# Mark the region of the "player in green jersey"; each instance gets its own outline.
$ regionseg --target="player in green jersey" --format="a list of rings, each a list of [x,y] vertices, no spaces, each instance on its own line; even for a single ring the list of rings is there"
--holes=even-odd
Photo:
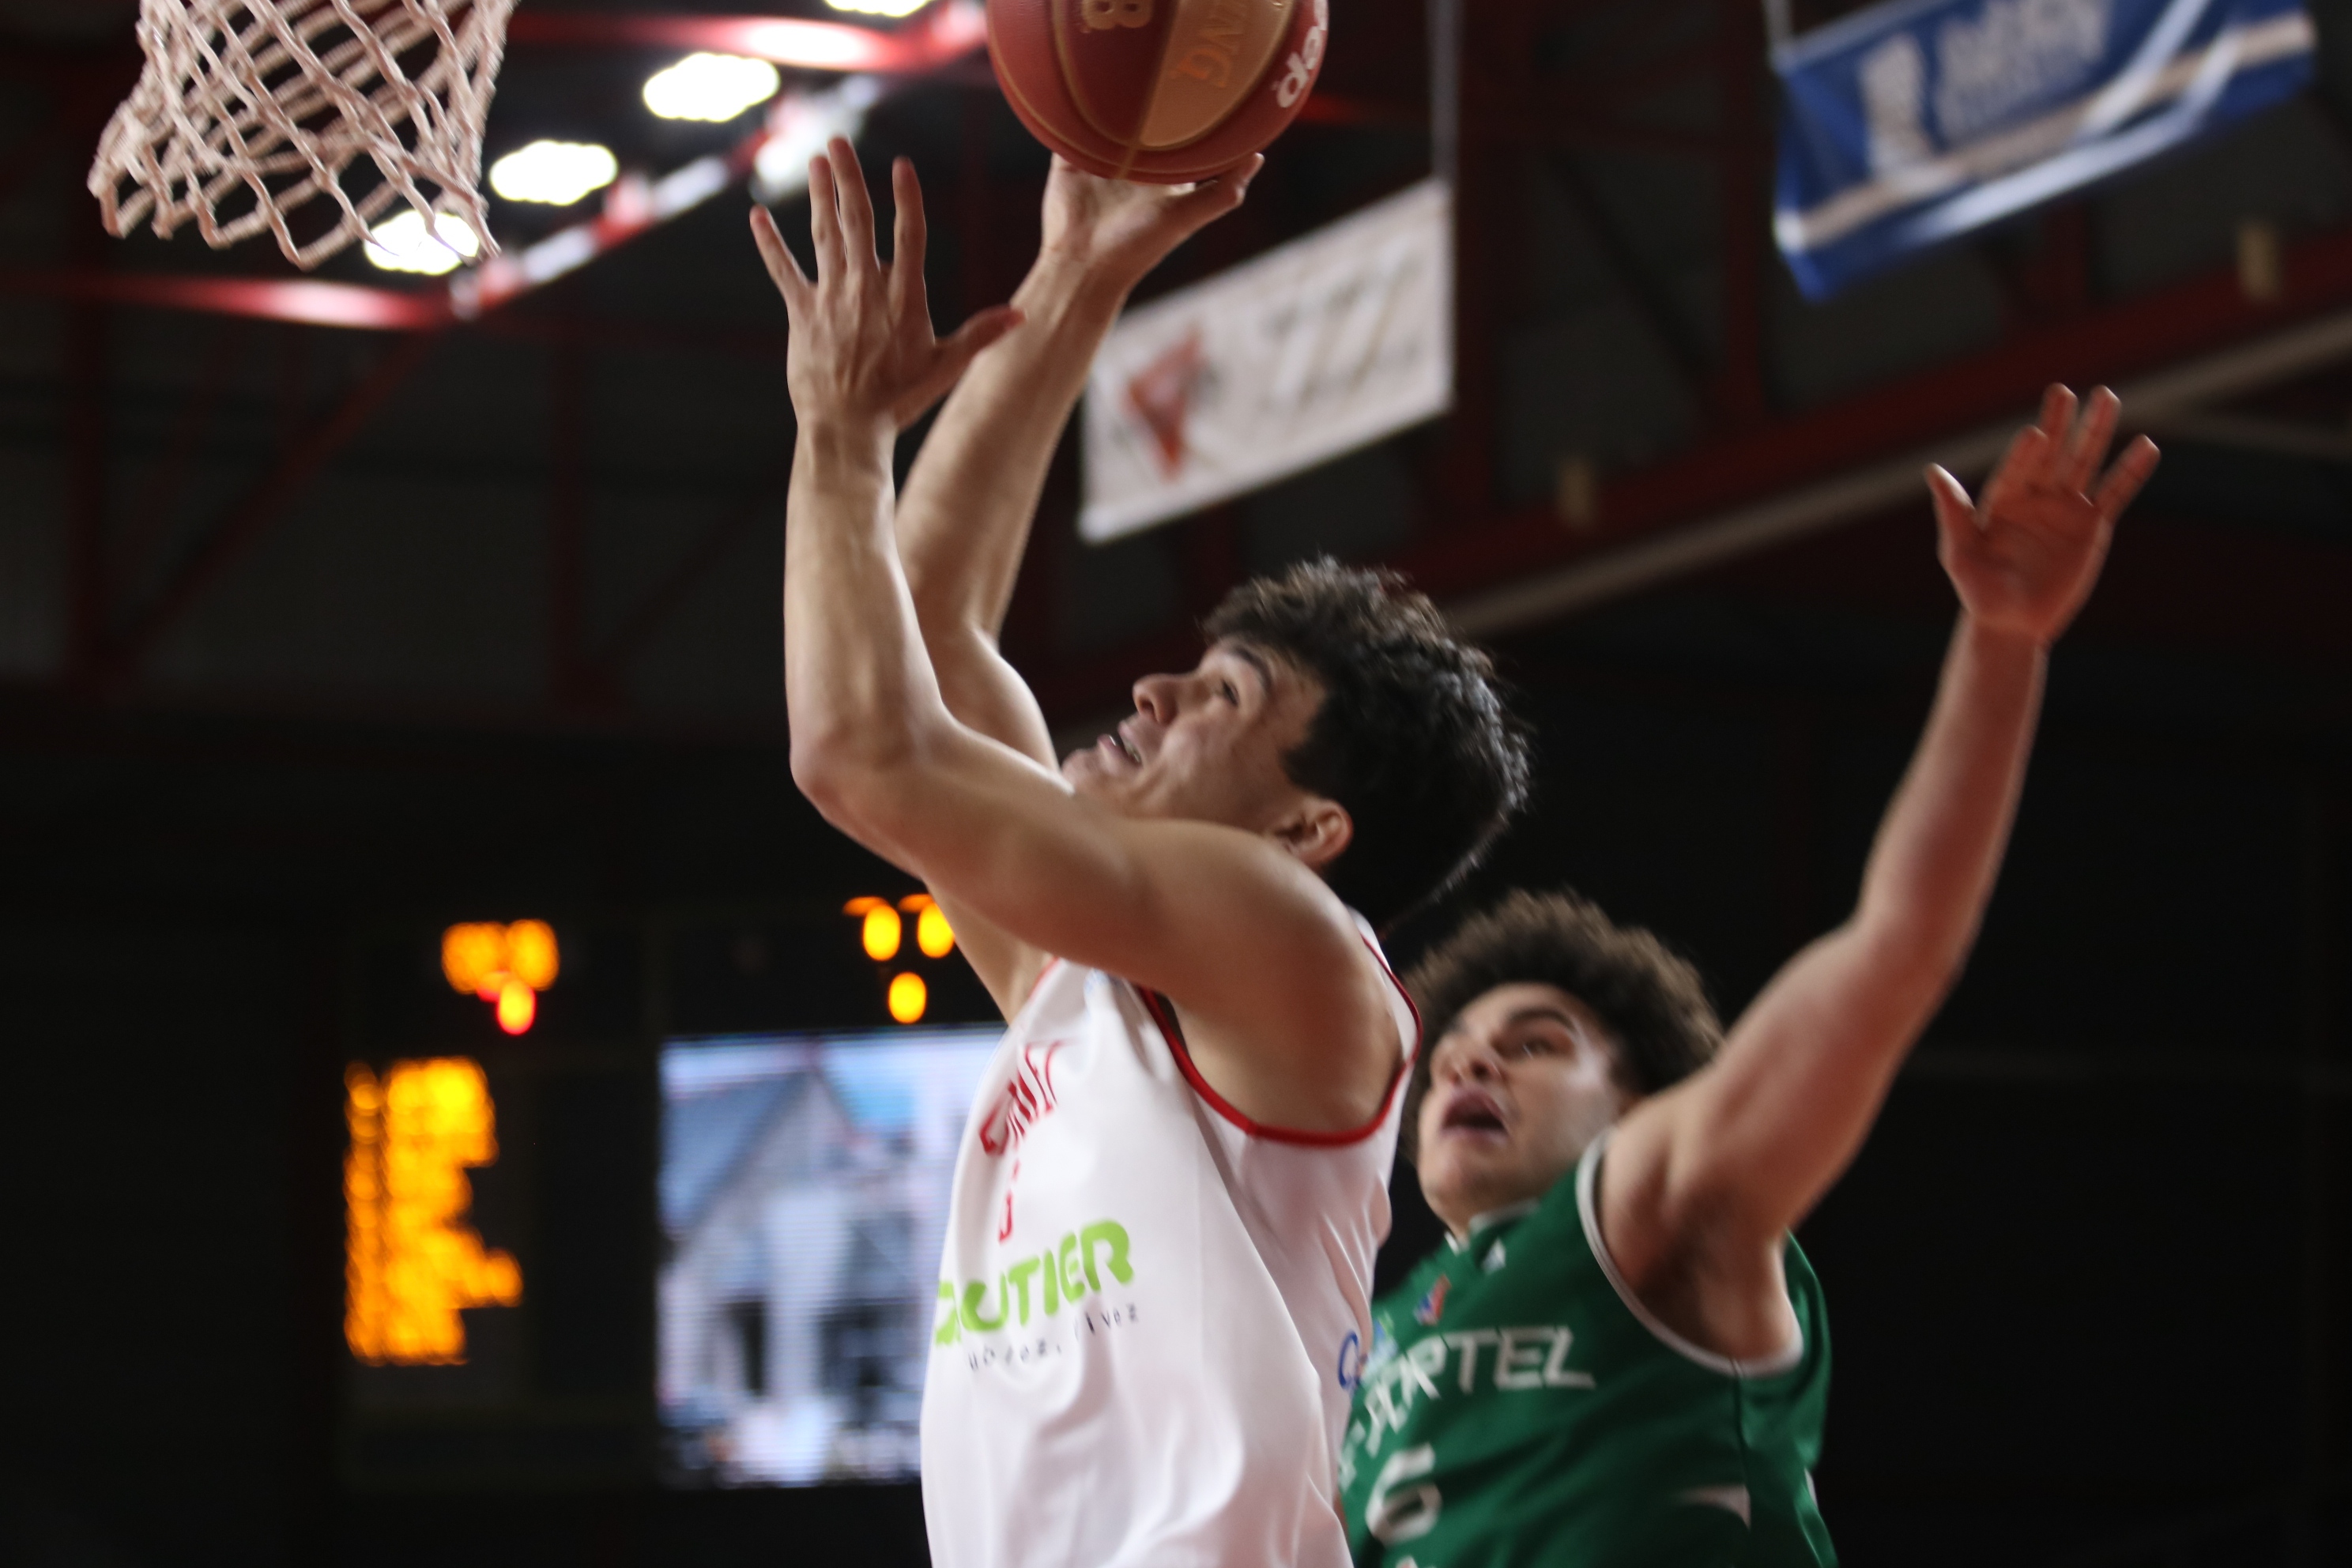
[[[1357,1568],[1769,1568],[1834,1561],[1809,1476],[1820,1448],[1830,1360],[1822,1290],[1789,1232],[1840,1175],[1866,1135],[1902,1059],[1954,980],[1972,942],[2004,847],[2039,707],[2048,648],[2091,591],[2117,514],[2155,467],[2156,449],[2142,437],[2099,475],[2119,409],[2104,388],[2079,413],[2073,394],[2054,386],[1975,503],[1940,468],[1928,470],[1943,561],[1962,606],[1927,731],[1880,829],[1852,918],[1792,959],[1725,1035],[1691,966],[1577,898],[1520,894],[1458,931],[1414,973],[1428,1036],[1406,1123],[1424,1195],[1449,1230],[1448,1243],[1373,1309],[1374,1341],[1361,1364],[1339,1469]]]

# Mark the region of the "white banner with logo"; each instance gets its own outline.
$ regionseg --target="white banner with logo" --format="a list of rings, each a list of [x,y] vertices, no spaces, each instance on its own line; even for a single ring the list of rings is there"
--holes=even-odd
[[[1448,191],[1433,179],[1224,274],[1126,313],[1094,363],[1084,407],[1084,499],[1079,531],[1087,542],[1105,542],[1259,487],[1446,411],[1453,382],[1451,216]]]

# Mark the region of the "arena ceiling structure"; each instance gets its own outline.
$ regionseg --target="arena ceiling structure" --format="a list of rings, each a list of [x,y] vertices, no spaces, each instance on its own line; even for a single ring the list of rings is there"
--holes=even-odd
[[[656,119],[640,88],[684,50],[714,43],[778,55],[788,96],[873,83],[863,134],[873,155],[912,154],[939,211],[933,297],[951,314],[1005,296],[1030,250],[1044,159],[998,99],[969,9],[944,0],[901,22],[800,4],[768,41],[708,13],[546,2],[520,7],[489,124],[486,163],[540,138],[609,147],[625,177],[572,206],[495,202],[509,260],[562,235],[562,270],[498,280],[454,310],[449,280],[384,272],[346,251],[306,291],[266,239],[215,255],[194,237],[106,239],[80,180],[96,131],[137,71],[129,0],[12,0],[0,15],[7,90],[0,166],[11,510],[0,664],[14,682],[102,700],[347,704],[590,721],[776,721],[772,564],[789,417],[778,374],[782,318],[739,235],[741,178],[763,137],[755,108],[717,123]],[[1647,4],[1487,0],[1467,8],[1459,86],[1459,362],[1456,413],[1295,481],[1104,550],[1068,541],[1069,475],[1056,484],[1010,640],[1061,718],[1084,718],[1189,640],[1191,620],[1241,573],[1316,548],[1401,566],[1482,636],[1538,629],[1656,584],[1816,544],[1830,580],[1866,570],[1832,538],[1911,504],[1920,461],[1979,466],[2045,381],[2111,382],[2176,454],[2145,509],[2190,531],[2164,545],[2201,595],[2262,605],[2225,641],[2309,640],[2340,654],[2341,534],[2326,524],[2352,445],[2342,371],[2352,340],[2352,161],[2339,102],[2344,42],[2324,5],[2319,89],[2217,142],[1936,254],[1819,307],[1802,302],[1773,253],[1768,225],[1771,106],[1759,10],[1738,0]],[[1344,12],[1323,84],[1239,217],[1190,248],[1153,287],[1198,278],[1396,189],[1430,168],[1433,68],[1424,7],[1383,0]],[[2162,622],[2168,572],[2148,564],[2100,613]],[[645,193],[698,167],[698,202],[672,217]]]

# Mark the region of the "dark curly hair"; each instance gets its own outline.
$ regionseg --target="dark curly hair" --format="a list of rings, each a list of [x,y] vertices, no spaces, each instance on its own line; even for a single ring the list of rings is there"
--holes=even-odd
[[[1334,891],[1379,927],[1387,927],[1458,880],[1477,860],[1528,797],[1529,764],[1525,731],[1505,709],[1488,656],[1454,637],[1433,603],[1393,573],[1344,567],[1325,557],[1237,585],[1207,619],[1202,629],[1212,641],[1232,639],[1265,649],[1316,678],[1324,692],[1307,735],[1283,760],[1290,780],[1346,807],[1354,825],[1351,845],[1323,871]]]
[[[1467,921],[1422,960],[1406,978],[1424,1023],[1424,1047],[1417,1058],[1403,1120],[1404,1152],[1412,1154],[1420,1104],[1431,1082],[1430,1050],[1468,1005],[1497,986],[1519,983],[1549,984],[1580,1000],[1596,1015],[1617,1044],[1618,1070],[1627,1088],[1644,1096],[1669,1088],[1709,1063],[1722,1042],[1723,1027],[1696,969],[1647,930],[1617,926],[1595,903],[1570,890],[1540,894],[1521,890]]]

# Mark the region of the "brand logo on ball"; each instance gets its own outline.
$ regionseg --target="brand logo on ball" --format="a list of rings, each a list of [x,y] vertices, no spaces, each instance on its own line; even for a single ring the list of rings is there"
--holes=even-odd
[[[1108,30],[1119,27],[1139,28],[1149,26],[1154,18],[1154,0],[1082,0],[1080,16],[1083,26],[1090,30]]]
[[[1292,53],[1286,63],[1286,69],[1276,87],[1276,94],[1278,104],[1286,110],[1294,107],[1309,87],[1324,54],[1328,34],[1328,0],[1314,0],[1314,20],[1299,49]]]
[[[1244,0],[1214,0],[1187,46],[1174,54],[1170,74],[1182,74],[1222,89],[1229,84],[1236,53],[1246,47],[1252,16]]]

